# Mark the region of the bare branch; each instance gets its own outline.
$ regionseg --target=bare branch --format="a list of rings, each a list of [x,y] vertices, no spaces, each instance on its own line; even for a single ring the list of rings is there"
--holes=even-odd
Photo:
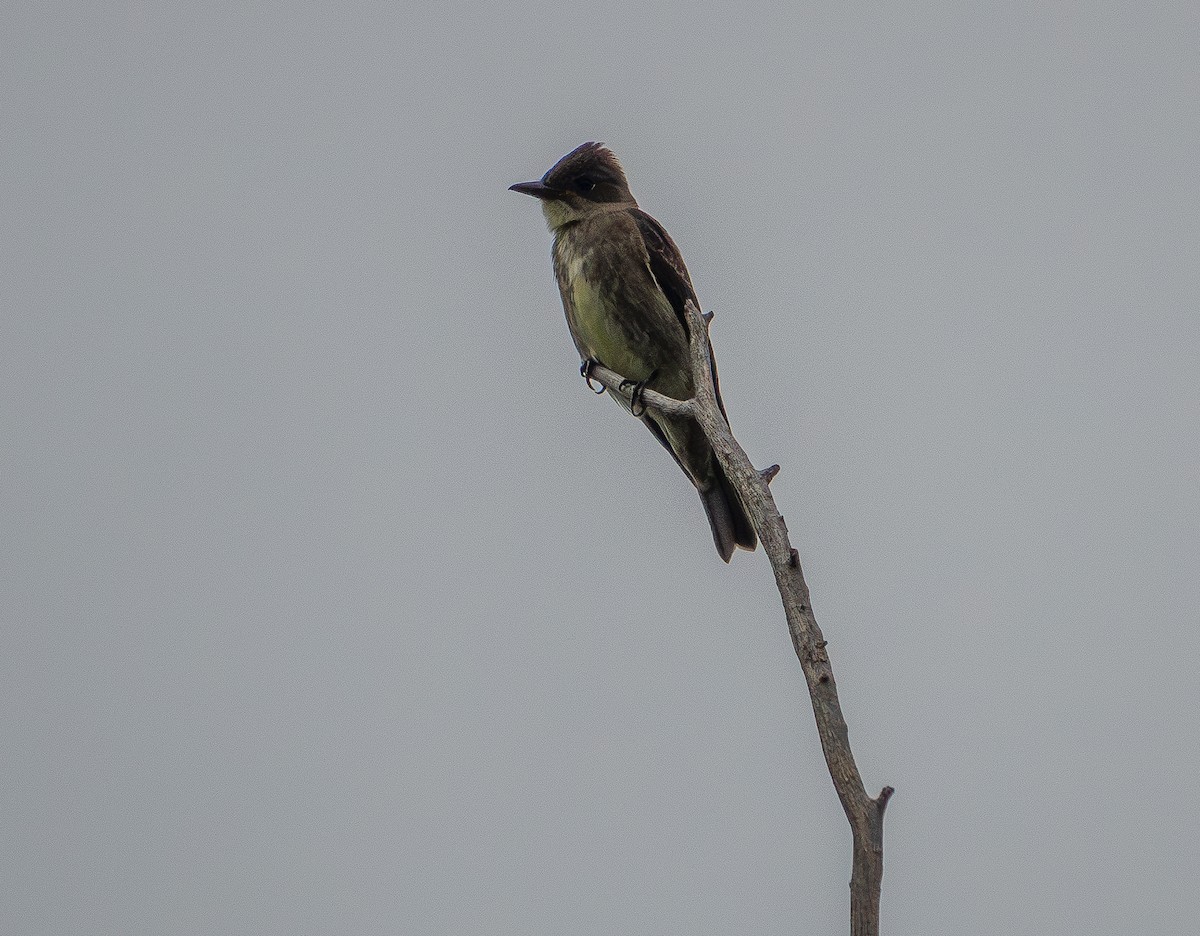
[[[641,397],[646,406],[673,415],[688,415],[699,423],[713,447],[727,477],[742,501],[772,566],[781,597],[792,642],[807,683],[823,753],[834,786],[852,830],[853,846],[850,911],[852,936],[878,936],[880,895],[882,879],[882,818],[893,789],[886,786],[875,800],[867,794],[852,753],[825,642],[813,613],[797,550],[791,545],[783,518],[779,513],[769,487],[779,466],[757,471],[732,434],[718,405],[712,375],[708,329],[709,319],[689,300],[686,306],[696,396],[690,401],[677,401],[645,388]],[[612,392],[621,392],[622,376],[596,365],[590,374]]]
[[[684,416],[696,418],[696,405],[692,400],[684,401],[676,400],[645,386],[638,399],[647,407],[671,416]],[[610,369],[599,364],[593,364],[588,371],[589,377],[604,386],[608,392],[621,395],[628,400],[631,393],[622,387],[629,387],[628,380]]]

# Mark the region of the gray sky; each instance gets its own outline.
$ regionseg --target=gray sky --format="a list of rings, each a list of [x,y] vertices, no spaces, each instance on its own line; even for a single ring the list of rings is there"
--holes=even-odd
[[[884,922],[887,933],[1190,935],[1200,929],[1200,849],[1189,800],[1200,764],[1200,414],[1196,154],[1200,146],[1200,16],[1194,3],[698,5],[416,4],[10,4],[1,38],[0,516],[0,800],[0,931],[16,934],[773,934],[845,931],[850,836],[821,760],[806,695],[762,552],[720,563],[694,491],[642,427],[583,387],[550,272],[548,235],[534,202],[507,191],[586,139],[606,140],[622,158],[637,196],[679,242],[708,309],[733,429],[758,465],[783,464],[773,488],[803,558],[867,787],[896,786],[887,821]]]

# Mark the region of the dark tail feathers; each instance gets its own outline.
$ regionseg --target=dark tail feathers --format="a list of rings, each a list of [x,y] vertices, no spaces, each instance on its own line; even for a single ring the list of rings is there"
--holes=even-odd
[[[725,562],[729,563],[736,546],[752,552],[757,546],[757,537],[739,498],[718,466],[714,484],[707,489],[698,491],[709,521],[713,537],[718,553]]]

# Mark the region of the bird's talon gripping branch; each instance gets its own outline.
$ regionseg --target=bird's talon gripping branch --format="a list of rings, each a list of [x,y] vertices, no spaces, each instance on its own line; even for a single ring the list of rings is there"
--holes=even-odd
[[[649,382],[654,379],[657,374],[657,368],[643,380],[639,381],[623,380],[619,386],[621,391],[630,390],[630,409],[633,416],[640,417],[645,413],[646,409],[643,397],[643,392]],[[637,408],[641,403],[641,410]]]
[[[580,373],[589,389],[598,395],[603,394],[607,388],[600,384],[599,389],[593,386],[591,374],[593,368],[599,364],[598,360],[594,358],[587,358],[581,362]]]

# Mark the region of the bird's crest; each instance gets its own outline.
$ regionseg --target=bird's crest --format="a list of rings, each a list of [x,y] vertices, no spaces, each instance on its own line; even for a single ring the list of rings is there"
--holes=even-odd
[[[612,182],[623,188],[628,185],[623,169],[615,154],[602,143],[596,142],[588,142],[579,146],[563,157],[546,173],[542,180],[545,184],[562,188],[565,181],[587,174],[595,177],[595,181],[607,181]]]

